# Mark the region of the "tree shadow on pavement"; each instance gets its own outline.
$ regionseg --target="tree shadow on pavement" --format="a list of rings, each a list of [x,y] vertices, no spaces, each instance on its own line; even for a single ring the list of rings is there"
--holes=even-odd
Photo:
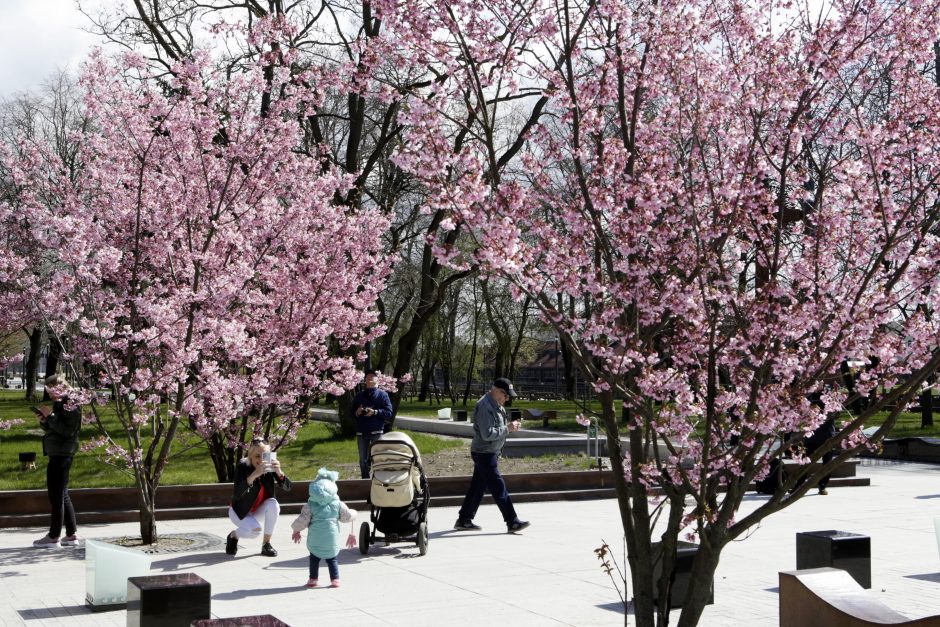
[[[21,609],[17,611],[24,622],[33,620],[46,621],[52,618],[61,619],[68,619],[83,614],[92,614],[91,609],[86,605],[73,605],[71,606],[43,607],[34,609]]]
[[[0,549],[0,563],[5,567],[40,564],[46,563],[53,564],[68,561],[83,561],[85,557],[85,551],[83,547],[66,547],[54,549],[46,549],[36,548],[31,547],[19,547]],[[0,576],[11,576],[4,571]]]
[[[237,590],[213,595],[211,599],[221,601],[238,600],[251,597],[286,594],[284,593],[307,591],[308,589],[303,582],[300,584],[278,588],[252,589]]]
[[[151,569],[165,572],[183,569],[216,565],[224,562],[237,560],[238,558],[222,553],[214,552],[212,553],[179,554],[167,559],[156,560],[152,562]]]

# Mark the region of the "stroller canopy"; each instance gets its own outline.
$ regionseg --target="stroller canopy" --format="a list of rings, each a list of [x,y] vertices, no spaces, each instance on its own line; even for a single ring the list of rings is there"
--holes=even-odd
[[[383,435],[371,444],[370,450],[372,475],[370,494],[373,503],[380,506],[402,507],[411,504],[415,494],[422,493],[421,481],[422,471],[420,454],[409,436],[400,432],[390,432]]]

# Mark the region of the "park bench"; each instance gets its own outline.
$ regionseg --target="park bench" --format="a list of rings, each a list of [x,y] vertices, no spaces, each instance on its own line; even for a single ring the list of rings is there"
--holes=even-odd
[[[912,619],[894,610],[875,598],[863,588],[844,570],[826,567],[779,573],[779,589],[780,627],[862,627],[882,625],[892,625],[908,627],[940,627],[940,615]]]
[[[542,419],[543,427],[547,427],[550,419],[557,419],[557,410],[525,409],[523,412],[523,419],[528,420],[537,420]]]

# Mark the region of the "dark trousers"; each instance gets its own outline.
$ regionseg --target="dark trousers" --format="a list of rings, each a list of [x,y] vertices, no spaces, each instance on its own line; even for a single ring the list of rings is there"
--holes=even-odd
[[[474,518],[482,501],[485,491],[489,491],[500,510],[505,522],[509,524],[517,520],[517,516],[503,478],[498,467],[498,455],[494,453],[478,453],[472,452],[471,456],[474,462],[474,470],[470,486],[458,515],[460,520],[469,521]]]
[[[357,434],[358,449],[359,455],[359,462],[361,474],[361,478],[366,479],[370,478],[370,471],[371,467],[370,458],[370,449],[371,443],[383,435],[381,431],[374,433],[365,433]]]
[[[835,452],[830,450],[828,453],[824,453],[820,461],[821,465],[827,463],[836,456]],[[829,482],[831,478],[831,473],[824,476],[819,482],[817,487],[821,490],[825,489]]]
[[[73,460],[73,456],[49,456],[47,470],[47,488],[51,509],[49,537],[58,538],[61,534],[64,522],[66,536],[71,536],[75,534],[77,528],[76,517],[69,495],[68,488],[70,468]]]
[[[311,553],[309,556],[309,577],[312,579],[318,579],[318,572],[321,558],[316,556]],[[330,580],[339,579],[338,557],[334,557],[332,558],[325,558],[329,570]]]
[[[831,478],[831,473],[830,473],[823,476],[818,482],[817,487],[820,491],[826,488]],[[831,450],[822,455],[822,456],[818,463],[822,464],[826,464],[836,456],[836,452]],[[806,452],[807,456],[811,455],[823,444],[819,443],[808,443]],[[801,487],[805,483],[805,479],[801,479],[797,483],[794,489]]]

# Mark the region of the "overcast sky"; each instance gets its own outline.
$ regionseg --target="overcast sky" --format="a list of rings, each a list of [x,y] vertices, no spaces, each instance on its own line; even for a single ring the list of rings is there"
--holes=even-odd
[[[87,22],[74,6],[74,0],[0,0],[0,98],[5,98],[16,92],[35,88],[59,67],[76,71],[92,45],[98,42],[95,37],[81,30],[81,26],[87,26]]]

